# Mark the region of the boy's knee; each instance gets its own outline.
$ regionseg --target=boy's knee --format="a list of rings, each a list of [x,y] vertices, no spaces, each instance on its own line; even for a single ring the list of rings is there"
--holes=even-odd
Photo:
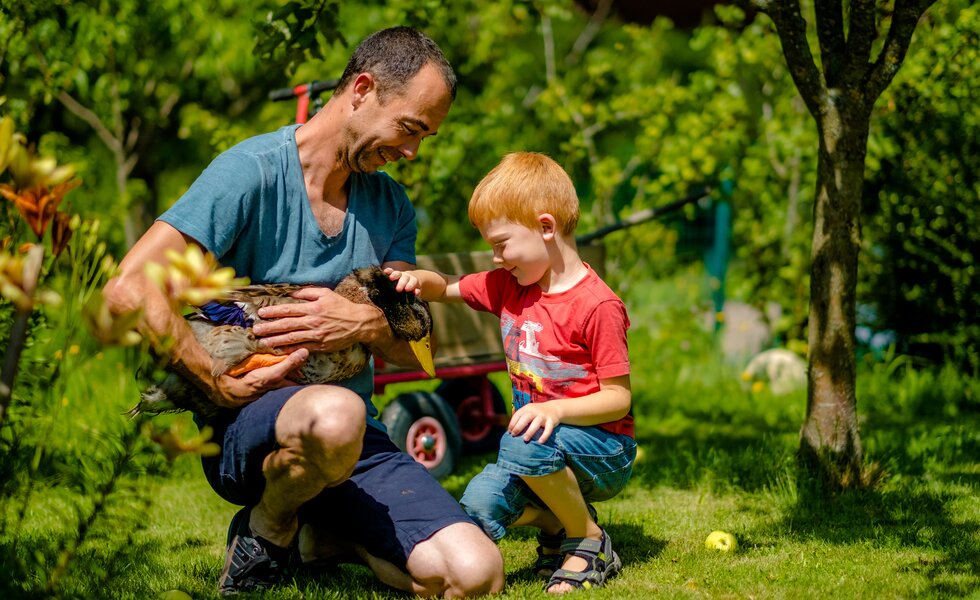
[[[485,470],[472,479],[459,502],[464,510],[480,527],[489,538],[495,542],[504,537],[507,528],[520,514],[523,510],[523,502],[518,503],[516,499],[518,495],[507,493],[508,482],[500,480]]]

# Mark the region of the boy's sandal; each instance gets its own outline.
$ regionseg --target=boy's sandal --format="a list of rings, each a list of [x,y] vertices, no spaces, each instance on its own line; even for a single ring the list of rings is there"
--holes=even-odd
[[[535,573],[540,577],[547,579],[560,567],[564,559],[564,557],[560,550],[562,542],[565,540],[565,535],[564,530],[560,530],[557,534],[549,534],[542,532],[538,533],[537,538],[538,545],[536,549],[537,557],[534,566]]]
[[[596,587],[601,587],[607,579],[618,573],[622,566],[620,559],[613,549],[609,535],[603,530],[601,542],[588,538],[568,538],[562,543],[561,548],[562,555],[572,555],[582,558],[589,563],[585,571],[571,571],[559,568],[552,575],[545,587],[545,592],[553,586],[562,583],[568,583],[574,588],[590,589]]]
[[[549,579],[556,570],[560,568],[564,560],[564,553],[560,550],[565,539],[565,532],[563,528],[555,534],[548,534],[540,531],[537,536],[538,545],[536,549],[537,557],[534,566],[534,572],[540,577]],[[587,508],[592,519],[598,524],[597,512],[592,504],[586,504]]]

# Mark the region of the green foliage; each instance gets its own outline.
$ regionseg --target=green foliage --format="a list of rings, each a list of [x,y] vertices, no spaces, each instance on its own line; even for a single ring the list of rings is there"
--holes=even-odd
[[[874,327],[897,331],[909,351],[935,359],[945,358],[980,373],[980,275],[976,266],[980,244],[980,177],[980,111],[974,94],[980,74],[977,46],[980,42],[980,8],[974,5],[958,9],[955,3],[930,12],[931,26],[922,27],[916,42],[921,51],[911,53],[886,99],[879,105],[879,127],[869,143],[869,178],[866,191],[866,250],[862,266],[868,275],[862,295],[878,309]]]
[[[177,429],[158,431],[152,426],[126,419],[118,403],[137,397],[133,371],[147,363],[146,348],[104,348],[139,341],[129,316],[116,320],[103,308],[101,290],[117,266],[106,250],[99,224],[57,210],[65,193],[72,188],[74,169],[47,156],[36,156],[7,118],[0,118],[0,192],[5,197],[0,228],[0,338],[5,346],[0,394],[0,564],[8,575],[0,584],[0,597],[90,597],[65,583],[76,573],[83,573],[94,586],[117,575],[112,564],[134,538],[102,545],[118,525],[129,522],[130,535],[135,537],[146,523],[138,519],[151,506],[152,490],[140,481],[141,476],[161,474],[176,454],[203,451],[204,439],[176,439]],[[52,486],[65,495],[57,533],[41,542],[25,537],[26,526],[40,489]],[[36,243],[21,244],[30,233]],[[14,247],[27,258],[9,253]],[[104,553],[93,558],[95,545]]]
[[[255,52],[269,68],[291,74],[297,64],[309,60],[322,60],[324,56],[322,47],[344,39],[340,31],[340,0],[290,0],[277,2],[275,7],[268,11],[264,19],[256,23],[257,36],[255,46]]]
[[[88,184],[78,197],[92,216],[101,216],[123,226],[106,231],[111,248],[122,251],[174,197],[162,197],[161,174],[191,163],[199,169],[215,155],[211,140],[227,130],[240,138],[252,128],[236,129],[235,120],[249,116],[257,104],[266,105],[265,93],[280,82],[281,73],[264,70],[253,55],[254,35],[250,9],[230,0],[193,1],[181,0],[109,2],[96,0],[68,3],[58,2],[16,4],[0,16],[5,46],[0,55],[0,96],[7,96],[9,110],[28,137],[37,140],[54,131],[60,136],[56,143],[67,153],[79,154],[80,175]]]

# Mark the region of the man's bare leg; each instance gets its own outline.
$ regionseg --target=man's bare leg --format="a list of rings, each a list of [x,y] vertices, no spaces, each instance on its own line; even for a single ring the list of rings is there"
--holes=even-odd
[[[382,582],[394,588],[424,597],[460,598],[486,595],[502,591],[504,582],[503,561],[496,545],[477,527],[470,523],[456,523],[446,527],[416,546],[408,558],[407,573],[390,562],[367,553],[363,546],[351,544],[338,539],[321,529],[304,526],[299,539],[300,552],[304,563],[334,560],[341,562],[353,562],[353,557],[368,566]]]
[[[280,448],[269,454],[263,464],[266,486],[260,501],[251,511],[250,528],[254,533],[281,547],[288,546],[297,532],[296,512],[300,506],[320,493],[323,489],[337,485],[349,478],[360,455],[365,427],[366,408],[360,396],[344,388],[333,386],[309,386],[299,391],[285,403],[276,421],[276,438]]]

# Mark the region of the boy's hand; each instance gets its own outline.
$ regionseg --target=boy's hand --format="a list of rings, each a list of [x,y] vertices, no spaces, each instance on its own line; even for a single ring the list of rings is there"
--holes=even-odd
[[[384,269],[384,273],[388,275],[391,280],[396,282],[396,290],[400,292],[412,292],[419,296],[422,293],[420,280],[411,272],[399,271],[389,267]]]
[[[557,425],[561,423],[557,400],[552,402],[534,403],[528,404],[514,412],[508,425],[508,430],[512,436],[516,437],[522,434],[524,442],[530,442],[538,430],[543,430],[537,442],[543,443],[549,438]]]

